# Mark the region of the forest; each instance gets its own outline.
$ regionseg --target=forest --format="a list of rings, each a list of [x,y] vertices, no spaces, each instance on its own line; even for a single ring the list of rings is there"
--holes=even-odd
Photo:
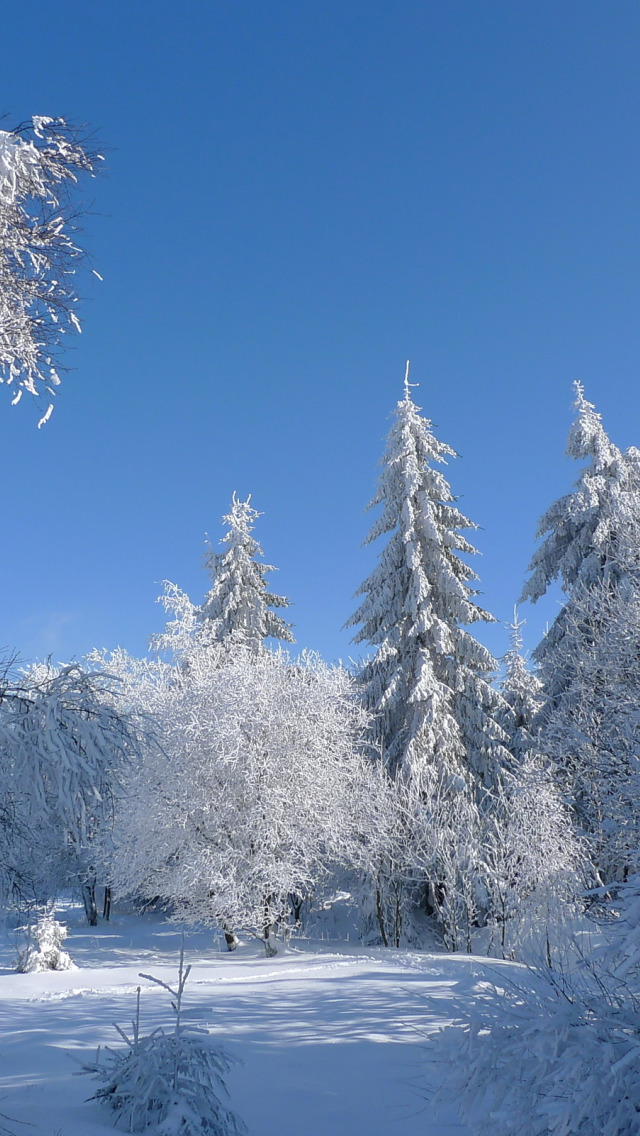
[[[273,959],[294,944],[332,931],[368,947],[463,954],[527,964],[537,981],[531,989],[516,975],[502,992],[498,1018],[477,999],[474,1017],[443,1029],[436,1039],[449,1070],[443,1093],[460,1097],[467,1121],[498,1136],[588,1133],[616,1136],[637,1131],[640,1108],[640,814],[640,450],[617,448],[579,382],[566,451],[577,463],[576,481],[544,514],[519,603],[536,602],[558,581],[564,602],[529,661],[523,654],[519,610],[514,611],[509,652],[497,661],[472,632],[494,617],[478,604],[472,520],[463,515],[445,471],[454,454],[416,404],[408,367],[370,504],[377,565],[361,586],[349,625],[365,654],[359,664],[334,666],[309,651],[296,656],[287,598],[270,591],[254,501],[232,495],[220,542],[206,554],[209,589],[199,602],[168,581],[161,598],[168,620],[142,659],[115,648],[69,664],[4,662],[0,703],[0,887],[4,909],[30,936],[18,965],[24,970],[66,966],[56,905],[68,895],[80,898],[89,927],[98,927],[120,904],[185,928],[208,928],[231,954],[249,939]],[[54,354],[62,331],[77,326],[73,272],[82,252],[73,232],[73,187],[100,159],[66,123],[36,118],[28,129],[0,133],[0,367],[14,394],[44,399],[40,425],[49,418],[59,380]],[[103,1080],[99,1095],[134,1132],[162,1119],[165,1133],[232,1132],[242,1128],[213,1092],[227,1071],[224,1059],[179,1023],[186,969],[180,961],[175,1034],[133,1039],[126,1057],[92,1070]],[[166,1100],[151,1084],[180,1058],[185,1087],[209,1086],[174,1123],[178,1080]]]

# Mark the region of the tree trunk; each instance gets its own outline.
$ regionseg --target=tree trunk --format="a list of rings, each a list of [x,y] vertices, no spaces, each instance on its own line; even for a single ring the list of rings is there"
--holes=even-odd
[[[223,929],[226,946],[228,951],[231,952],[237,948],[239,941],[234,931],[229,931],[225,925]]]
[[[104,891],[103,913],[103,917],[106,921],[110,920],[111,907],[112,901],[112,890],[110,886],[106,884]]]
[[[297,894],[291,894],[290,899],[294,921],[294,925],[298,928],[301,924],[301,913],[304,900],[303,897]]]
[[[96,886],[95,877],[83,882],[82,887],[82,898],[86,916],[89,926],[96,926],[98,922],[98,913],[96,903],[95,888]]]
[[[274,925],[270,920],[270,904],[271,896],[265,901],[264,908],[264,915],[263,938],[265,949],[266,957],[274,957],[278,952],[278,944],[275,936]]]
[[[388,939],[386,931],[384,913],[383,900],[380,882],[380,875],[379,875],[376,887],[376,913],[384,947],[388,947]]]

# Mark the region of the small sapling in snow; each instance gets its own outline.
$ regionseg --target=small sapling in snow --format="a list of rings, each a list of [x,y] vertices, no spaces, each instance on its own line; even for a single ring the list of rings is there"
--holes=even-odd
[[[182,1025],[182,998],[191,967],[184,967],[184,944],[180,953],[178,980],[175,988],[152,975],[139,974],[145,979],[161,987],[170,994],[174,1020],[173,1029],[168,1033],[161,1027],[144,1036],[140,1030],[140,986],[137,992],[136,1014],[130,1037],[120,1026],[114,1026],[127,1047],[117,1051],[106,1047],[102,1055],[99,1050],[95,1062],[84,1066],[82,1071],[98,1078],[100,1085],[93,1098],[111,1107],[115,1113],[115,1124],[131,1133],[152,1129],[159,1136],[242,1136],[246,1131],[244,1124],[220,1099],[227,1093],[224,1077],[234,1060],[212,1043],[207,1030]]]
[[[25,949],[18,954],[17,969],[19,973],[52,970],[63,971],[77,969],[70,956],[62,947],[68,933],[66,927],[55,919],[51,913],[45,913],[39,917],[35,925],[30,931],[30,939]]]

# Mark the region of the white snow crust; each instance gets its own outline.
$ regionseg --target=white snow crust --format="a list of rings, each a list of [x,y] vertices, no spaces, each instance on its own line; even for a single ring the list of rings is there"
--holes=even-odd
[[[427,1093],[442,1081],[442,1072],[429,1055],[428,1035],[449,1022],[467,1020],[475,992],[521,968],[513,964],[472,957],[364,947],[356,944],[300,941],[276,958],[267,959],[259,942],[244,943],[229,956],[208,932],[186,933],[184,955],[193,968],[185,996],[185,1020],[211,1030],[213,1037],[242,1062],[227,1076],[231,1106],[246,1123],[250,1136],[468,1136],[469,1130],[458,1122],[455,1105],[436,1111]],[[103,1136],[114,1131],[108,1111],[90,1098],[95,1086],[90,1078],[76,1075],[81,1062],[94,1058],[97,1045],[119,1045],[113,1022],[128,1027],[135,1009],[135,988],[142,986],[142,1023],[146,1030],[167,1022],[165,993],[139,977],[140,969],[172,982],[180,947],[180,931],[156,915],[120,915],[94,929],[83,925],[80,910],[69,908],[61,916],[69,925],[68,949],[79,969],[72,972],[13,973],[11,935],[6,937],[0,970],[2,1036],[0,1040],[0,1112],[33,1126],[27,1130],[34,1136]]]

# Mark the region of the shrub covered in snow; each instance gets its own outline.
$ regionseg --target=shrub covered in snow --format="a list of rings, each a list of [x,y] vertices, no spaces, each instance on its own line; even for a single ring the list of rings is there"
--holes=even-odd
[[[75,965],[62,945],[68,934],[66,927],[55,919],[51,913],[40,916],[30,933],[30,941],[24,950],[19,952],[17,970],[22,973],[51,970],[61,971],[75,969]]]
[[[562,973],[546,968],[501,990],[487,989],[478,993],[473,1019],[464,1026],[443,1030],[437,1043],[450,1071],[442,1095],[449,1100],[452,1092],[462,1101],[461,1113],[472,1130],[497,1136],[635,1136],[640,1126],[640,876],[636,876],[620,889],[617,914],[606,932],[607,947]]]
[[[183,1026],[181,1019],[183,991],[191,968],[184,966],[184,949],[180,956],[178,982],[175,989],[154,976],[142,974],[140,976],[162,987],[171,995],[175,1021],[172,1032],[159,1028],[146,1035],[140,1033],[140,987],[138,991],[136,1012],[131,1038],[119,1026],[115,1026],[127,1048],[117,1051],[107,1048],[102,1058],[99,1050],[96,1062],[83,1067],[83,1071],[98,1078],[101,1084],[93,1098],[110,1106],[115,1111],[115,1123],[128,1132],[142,1132],[151,1128],[159,1136],[241,1136],[246,1130],[244,1124],[223,1103],[221,1098],[226,1092],[224,1077],[233,1060],[212,1043],[206,1030]]]

